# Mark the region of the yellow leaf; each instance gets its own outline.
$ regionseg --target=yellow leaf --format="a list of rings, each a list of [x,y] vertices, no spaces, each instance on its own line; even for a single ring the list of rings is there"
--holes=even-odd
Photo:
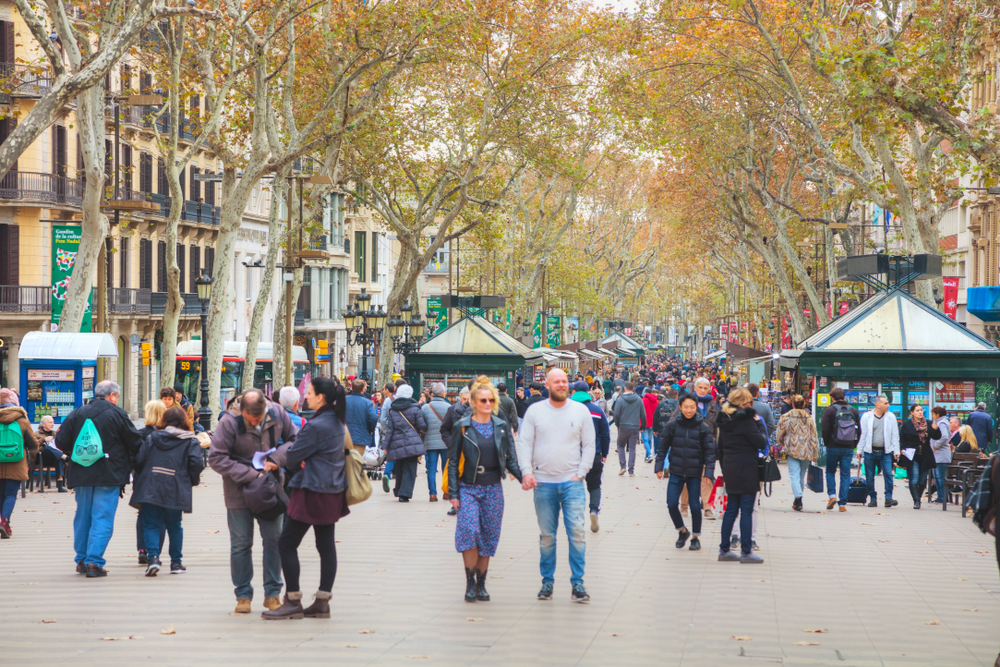
[[[171,623],[166,628],[162,628],[160,634],[163,635],[175,635],[176,631]]]

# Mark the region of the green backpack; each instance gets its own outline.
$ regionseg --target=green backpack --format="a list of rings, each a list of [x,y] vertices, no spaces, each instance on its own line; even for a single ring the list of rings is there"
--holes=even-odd
[[[89,467],[104,457],[104,453],[102,440],[92,420],[88,418],[82,427],[75,441],[71,458],[72,461],[84,467]]]
[[[16,421],[8,424],[0,424],[0,463],[15,463],[21,461],[24,457],[24,444],[22,431],[20,426]]]

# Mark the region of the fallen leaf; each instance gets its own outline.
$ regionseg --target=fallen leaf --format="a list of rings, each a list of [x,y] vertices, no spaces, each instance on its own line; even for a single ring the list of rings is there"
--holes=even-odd
[[[44,620],[44,618],[41,622],[44,624],[56,623],[58,619]]]
[[[436,524],[435,527],[446,527],[442,524]]]
[[[168,624],[167,628],[162,628],[160,634],[163,635],[176,635],[176,630],[172,624]]]
[[[377,572],[384,572],[387,570],[383,568],[384,569],[380,569],[374,570]]]
[[[804,627],[803,632],[810,633],[825,633],[829,631],[826,629],[813,629],[805,628]]]
[[[861,521],[861,525],[871,526],[875,526],[877,525],[876,523],[862,522]]]
[[[978,612],[978,608],[965,608],[964,611],[971,612]]]
[[[975,551],[975,553],[980,554],[987,554],[990,552],[987,550],[985,551]]]
[[[877,512],[875,513],[871,513],[872,515],[885,516],[891,516],[891,514],[889,513]]]
[[[504,579],[504,577],[502,576],[496,576],[490,575],[490,577],[488,578],[495,579]]]
[[[360,646],[358,645],[347,645],[344,647],[349,648],[357,648]]]
[[[206,532],[212,534],[216,534],[220,532],[220,531],[216,529],[217,530],[206,528]]]
[[[935,543],[934,542],[933,540],[924,540],[924,543],[931,544]]]
[[[20,585],[27,586],[31,586],[36,585],[36,582],[22,582],[22,584]]]
[[[821,644],[818,642],[798,641],[800,642],[795,642],[796,647],[797,646],[818,646]]]
[[[123,637],[104,637],[100,640],[107,641],[116,641],[135,640],[142,639],[142,636],[127,636]]]
[[[767,583],[767,580],[758,580],[759,583]]]
[[[925,622],[922,624],[930,626],[936,625],[940,625],[940,621],[938,620],[933,620],[931,621]]]
[[[477,618],[469,617],[465,619],[469,622],[481,622],[485,619],[481,618]]]
[[[377,631],[373,629],[371,630],[364,630],[357,632],[360,634],[365,635],[369,634],[373,634]]]
[[[429,659],[429,656],[425,656],[413,655],[415,656],[410,656],[410,659]]]
[[[967,579],[965,578],[957,578],[958,581],[967,581]]]
[[[891,541],[889,540],[878,540],[878,542],[883,543],[888,543]]]
[[[744,635],[742,636],[732,636],[732,639],[738,641],[752,641],[752,637],[749,635]]]

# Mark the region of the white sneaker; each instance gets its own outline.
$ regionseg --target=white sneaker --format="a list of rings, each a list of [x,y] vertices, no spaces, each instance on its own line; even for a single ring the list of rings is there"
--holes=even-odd
[[[591,531],[595,533],[599,532],[598,512],[590,512],[590,523]]]

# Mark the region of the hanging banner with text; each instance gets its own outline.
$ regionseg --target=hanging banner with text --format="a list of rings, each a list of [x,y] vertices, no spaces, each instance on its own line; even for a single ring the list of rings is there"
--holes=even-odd
[[[58,330],[69,284],[71,280],[82,233],[80,225],[53,225],[52,229],[51,296],[51,321],[54,326],[52,330]],[[92,315],[92,293],[88,298],[80,330],[82,332],[90,332]]]
[[[943,277],[943,310],[945,314],[953,320],[957,320],[957,308],[959,284],[960,277]]]

